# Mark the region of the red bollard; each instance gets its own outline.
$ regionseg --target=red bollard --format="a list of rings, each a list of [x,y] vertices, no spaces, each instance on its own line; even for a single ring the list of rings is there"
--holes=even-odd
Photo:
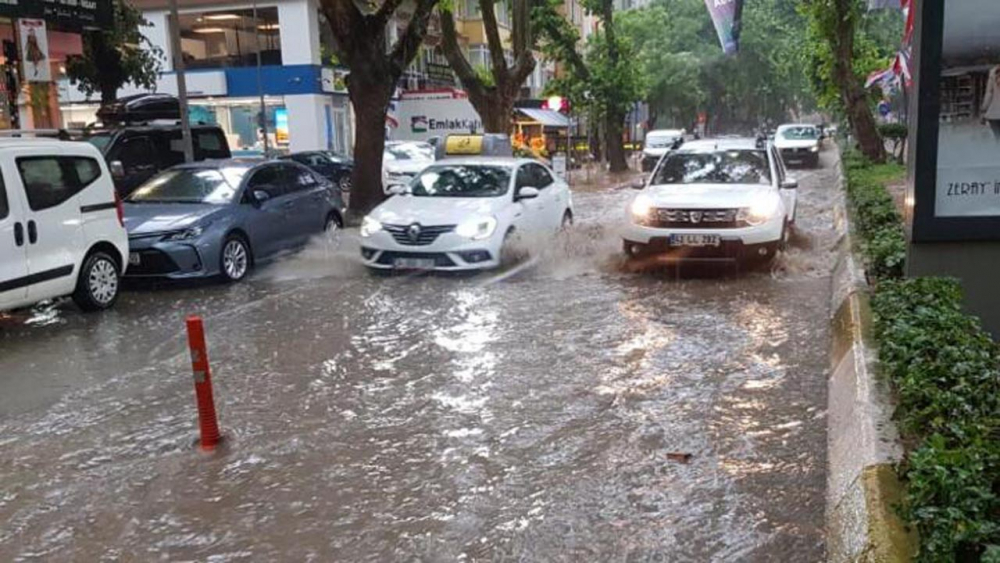
[[[201,317],[193,315],[186,318],[189,344],[192,362],[199,419],[200,433],[200,446],[203,451],[213,451],[220,440],[220,435],[214,403],[213,393],[203,323]]]

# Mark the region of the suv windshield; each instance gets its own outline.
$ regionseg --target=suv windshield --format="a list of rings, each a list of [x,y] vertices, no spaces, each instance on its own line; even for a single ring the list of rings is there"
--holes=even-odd
[[[783,129],[778,133],[781,137],[787,140],[817,140],[819,136],[819,132],[815,127],[809,126],[796,126]]]
[[[759,150],[726,150],[721,151],[698,153],[676,153],[667,157],[657,171],[651,184],[770,184],[770,173],[768,161],[764,152]]]
[[[677,136],[671,135],[665,135],[667,134],[653,136],[651,135],[646,137],[646,148],[669,148],[681,136],[678,132]]]
[[[503,195],[508,191],[511,175],[510,168],[497,166],[463,165],[438,165],[429,167],[413,180],[410,186],[413,195],[428,197],[495,197]]]
[[[112,134],[109,132],[107,133],[101,133],[86,135],[81,138],[83,139],[74,139],[77,140],[83,140],[95,146],[100,152],[104,153],[112,138]]]
[[[132,203],[190,203],[227,204],[233,201],[239,184],[246,168],[229,168],[221,170],[211,169],[190,169],[182,168],[165,171],[142,185],[125,200]]]

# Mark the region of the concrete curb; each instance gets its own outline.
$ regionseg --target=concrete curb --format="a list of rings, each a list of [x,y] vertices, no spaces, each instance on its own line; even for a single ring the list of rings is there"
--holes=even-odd
[[[831,374],[828,383],[828,432],[827,529],[827,560],[834,563],[855,562],[911,562],[917,543],[896,514],[895,507],[901,499],[902,489],[894,468],[902,457],[903,451],[892,417],[893,410],[892,397],[888,384],[877,376],[877,353],[872,338],[872,323],[868,290],[863,268],[854,255],[849,216],[841,205],[836,212],[836,226],[841,235],[838,261],[832,279],[832,321]],[[846,180],[841,173],[841,188],[846,194]]]

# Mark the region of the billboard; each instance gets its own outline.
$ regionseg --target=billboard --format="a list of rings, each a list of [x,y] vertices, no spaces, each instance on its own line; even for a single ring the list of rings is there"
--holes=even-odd
[[[51,74],[49,48],[45,21],[40,19],[19,19],[18,24],[18,30],[20,38],[20,53],[24,80],[31,82],[51,82]]]
[[[390,140],[404,140],[425,141],[435,137],[443,137],[450,134],[468,134],[474,132],[483,133],[482,119],[467,98],[468,97],[436,91],[421,95],[409,92],[398,102],[394,116],[398,125],[390,130]]]
[[[710,14],[724,52],[730,55],[735,54],[739,48],[739,42],[742,20],[743,0],[704,0]]]

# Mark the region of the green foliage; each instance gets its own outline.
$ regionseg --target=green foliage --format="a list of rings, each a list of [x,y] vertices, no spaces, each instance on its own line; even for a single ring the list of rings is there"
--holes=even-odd
[[[871,165],[855,154],[849,153],[843,158],[848,180],[848,196],[855,227],[860,235],[860,245],[869,275],[876,280],[899,278],[903,273],[906,250],[902,219],[892,198],[884,187],[888,181],[902,177],[904,171],[901,166],[894,164]]]
[[[879,285],[872,302],[882,370],[892,382],[898,397],[897,417],[907,442],[912,445],[901,471],[907,485],[902,515],[917,529],[921,542],[919,561],[977,560],[987,546],[1000,544],[1000,356],[995,343],[981,328],[978,320],[962,312],[961,288],[956,280],[926,278],[887,282]]]
[[[900,123],[887,123],[879,125],[879,131],[883,138],[894,141],[901,141],[906,139],[908,135],[908,128],[906,124]]]
[[[151,90],[155,89],[163,55],[162,49],[152,44],[141,32],[139,28],[152,25],[143,17],[141,12],[126,0],[114,0],[114,24],[110,29],[91,31],[84,35],[83,55],[73,55],[66,58],[66,73],[72,84],[78,85],[88,97],[99,92],[103,101],[114,100],[119,89],[126,84],[130,83],[140,88]]]
[[[997,561],[1000,540],[1000,350],[975,319],[962,311],[962,292],[958,281],[934,278],[901,279],[905,247],[901,219],[884,185],[901,177],[903,168],[896,164],[871,165],[854,153],[844,157],[852,215],[871,276],[876,282],[872,304],[881,371],[890,380],[897,395],[897,419],[907,445],[907,455],[900,471],[907,484],[901,514],[920,536],[919,561]]]

